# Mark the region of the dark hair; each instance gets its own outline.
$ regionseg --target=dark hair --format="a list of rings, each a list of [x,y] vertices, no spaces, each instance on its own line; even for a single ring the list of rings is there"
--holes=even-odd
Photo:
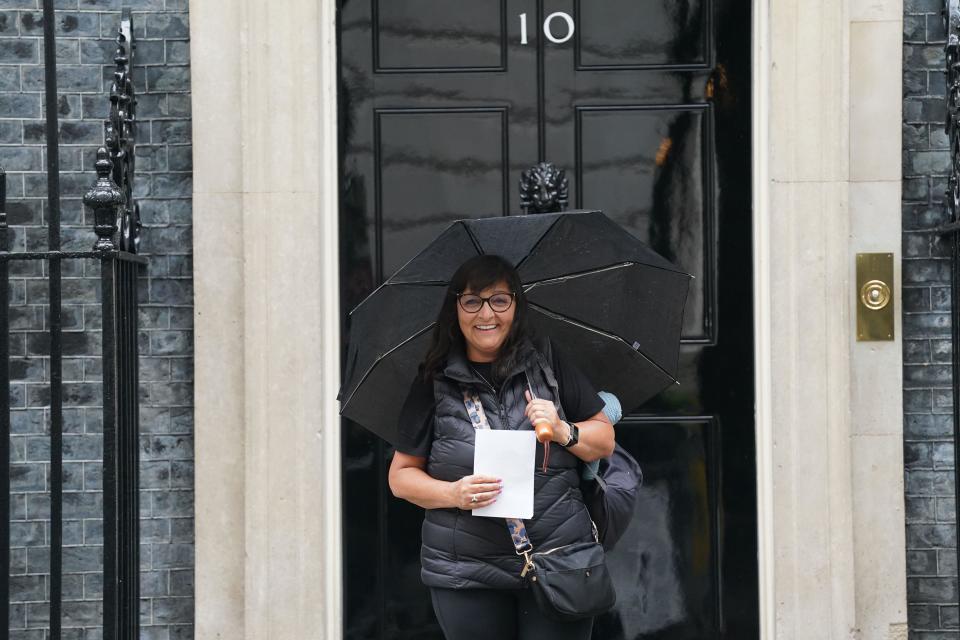
[[[515,312],[511,328],[493,365],[492,374],[495,379],[502,380],[519,361],[519,348],[524,338],[530,335],[527,303],[519,276],[511,264],[499,255],[481,255],[469,259],[460,266],[451,278],[444,301],[437,318],[430,346],[420,367],[420,375],[424,381],[430,381],[445,365],[451,347],[457,346],[465,351],[465,340],[459,326],[457,307],[457,295],[469,289],[475,293],[499,282],[506,282],[515,296]]]

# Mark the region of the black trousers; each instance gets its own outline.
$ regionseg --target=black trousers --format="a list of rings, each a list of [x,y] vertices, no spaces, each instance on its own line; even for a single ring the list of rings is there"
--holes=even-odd
[[[559,622],[546,617],[540,611],[530,589],[497,590],[493,589],[453,589],[431,588],[433,608],[447,640],[588,640],[591,634],[593,618],[569,622]]]

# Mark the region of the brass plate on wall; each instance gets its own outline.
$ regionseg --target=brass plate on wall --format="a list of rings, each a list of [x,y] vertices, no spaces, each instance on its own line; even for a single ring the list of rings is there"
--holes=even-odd
[[[894,325],[895,315],[893,294],[894,288],[893,253],[858,253],[856,257],[857,341],[894,341]]]

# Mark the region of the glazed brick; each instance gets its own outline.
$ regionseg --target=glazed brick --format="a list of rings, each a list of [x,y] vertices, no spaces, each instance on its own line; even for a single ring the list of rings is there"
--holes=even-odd
[[[952,495],[954,491],[954,478],[952,473],[947,471],[912,470],[908,469],[905,472],[905,493],[909,496],[935,496]]]
[[[933,393],[931,390],[917,389],[905,389],[903,393],[903,404],[905,413],[930,413],[933,403]]]
[[[956,502],[954,496],[942,498],[936,498],[936,520],[945,523],[956,523]],[[956,562],[952,562],[952,566],[951,573],[955,575],[957,568]],[[955,558],[956,552],[946,549],[940,550],[945,553],[950,553]],[[951,461],[950,468],[952,469],[952,450],[951,452]],[[952,442],[948,445],[952,449]]]
[[[148,67],[146,76],[147,86],[150,91],[184,91],[189,89],[190,79],[189,67],[185,65],[181,66],[180,65],[174,66],[166,65],[164,66]]]
[[[951,335],[950,317],[948,313],[918,313],[914,314],[904,314],[903,319],[903,327],[904,337],[914,337],[918,338],[927,337],[942,337]]]
[[[904,0],[904,13],[907,15],[919,13],[938,13],[942,7],[938,0]]]
[[[936,605],[913,605],[908,608],[908,620],[912,628],[927,628],[939,626],[939,607]]]
[[[146,36],[149,38],[182,38],[189,37],[189,21],[187,13],[147,13],[145,16],[145,22]]]
[[[948,141],[943,130],[944,115],[943,32],[939,18],[940,4],[931,0],[907,0],[904,4],[903,135],[903,261],[904,447],[907,530],[908,622],[911,639],[957,638],[956,519],[953,479],[955,461],[953,451],[951,308],[949,259],[949,244],[928,233],[949,219],[942,203],[945,186],[944,173],[949,167]]]
[[[903,287],[902,292],[902,302],[904,312],[922,312],[931,310],[931,291],[930,287],[924,286],[917,286],[913,287]]]
[[[916,576],[920,576],[924,575],[933,576],[937,576],[937,557],[936,550],[930,549],[924,550],[912,550],[907,552],[907,564],[908,572]]]
[[[64,36],[73,38],[80,37],[97,37],[100,33],[100,27],[99,14],[89,12],[67,11],[56,11],[55,31],[57,36]],[[25,11],[20,13],[20,35],[42,36],[44,25],[43,12],[35,12]]]
[[[95,65],[58,65],[57,72],[58,90],[63,91],[102,92],[103,86],[99,67]],[[43,92],[45,83],[44,69],[40,66],[23,66],[22,71],[22,83],[24,91]]]
[[[957,539],[956,524],[909,524],[906,529],[907,535],[907,546],[912,549],[939,548],[947,546],[955,547]]]
[[[907,592],[909,601],[918,603],[942,603],[946,604],[956,602],[958,595],[956,578],[919,578],[907,577]]]
[[[952,371],[950,366],[944,365],[904,365],[904,384],[905,388],[909,388],[939,386],[949,385],[952,378]]]
[[[93,245],[92,219],[79,200],[93,182],[97,146],[103,144],[103,118],[108,115],[114,41],[121,6],[133,8],[138,47],[134,71],[138,97],[138,171],[135,189],[147,224],[142,248],[153,263],[141,275],[140,333],[143,454],[141,485],[143,592],[141,611],[152,624],[143,628],[142,638],[193,638],[193,489],[191,196],[189,21],[186,3],[157,0],[58,0],[56,22],[59,91],[62,247],[83,250]],[[71,602],[64,609],[64,640],[95,640],[100,637],[102,541],[102,430],[100,381],[102,377],[98,264],[76,261],[63,264],[64,427],[64,592]],[[42,638],[47,621],[45,603],[24,601],[39,594],[37,585],[47,579],[49,502],[48,367],[49,339],[45,331],[48,290],[41,263],[12,265],[10,321],[13,383],[11,423],[12,485],[11,570],[25,580],[13,583],[11,638]],[[44,84],[42,61],[42,15],[37,0],[0,0],[0,164],[8,173],[8,219],[12,226],[7,249],[46,250]]]
[[[956,549],[937,549],[938,574],[942,576],[957,576],[957,554]]]

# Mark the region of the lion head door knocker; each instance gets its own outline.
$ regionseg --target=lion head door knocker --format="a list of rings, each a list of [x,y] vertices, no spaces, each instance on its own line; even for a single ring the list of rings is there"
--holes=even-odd
[[[559,169],[551,163],[543,162],[522,172],[520,182],[520,205],[525,214],[561,212],[566,209],[569,197],[568,182],[563,169]]]

